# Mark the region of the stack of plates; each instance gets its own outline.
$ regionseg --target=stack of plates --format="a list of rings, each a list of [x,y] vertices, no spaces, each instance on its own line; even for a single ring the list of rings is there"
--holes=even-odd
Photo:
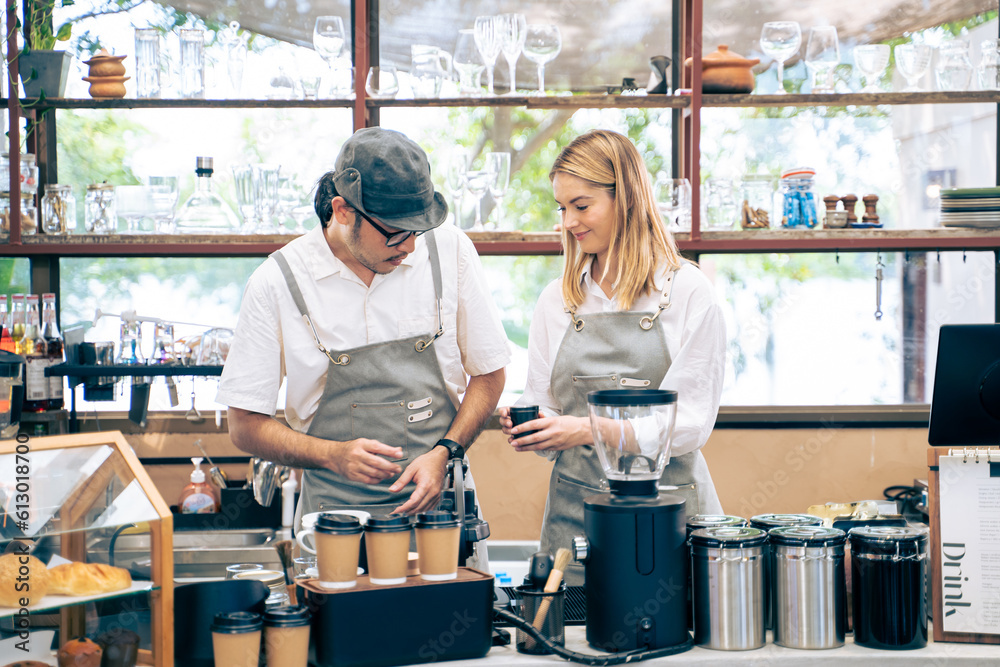
[[[1000,187],[990,188],[944,189],[940,192],[941,224],[948,227],[1000,227]]]

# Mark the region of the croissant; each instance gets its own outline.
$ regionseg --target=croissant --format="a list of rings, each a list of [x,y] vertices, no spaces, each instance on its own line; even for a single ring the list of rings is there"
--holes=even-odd
[[[91,595],[116,591],[128,588],[131,584],[131,576],[127,570],[100,563],[91,563],[74,562],[54,566],[48,570],[50,576],[49,589],[49,594],[77,596]]]
[[[39,602],[49,590],[50,577],[48,569],[42,561],[35,557],[27,554],[11,553],[0,556],[0,607],[22,607],[22,601],[26,601],[29,605]]]

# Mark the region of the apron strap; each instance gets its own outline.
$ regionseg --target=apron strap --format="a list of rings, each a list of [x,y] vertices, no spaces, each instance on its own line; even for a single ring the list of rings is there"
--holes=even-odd
[[[665,276],[665,282],[657,311],[652,315],[643,315],[640,319],[639,324],[642,329],[647,330],[651,329],[655,321],[662,311],[669,309],[671,305],[671,298],[674,281],[674,278],[679,269],[673,269]],[[566,307],[564,310],[570,315],[574,330],[578,332],[582,330],[585,324],[582,318],[577,317],[575,307]]]
[[[418,340],[415,345],[416,352],[422,352],[443,334],[442,297],[443,293],[439,254],[435,236],[432,230],[422,236],[426,239],[431,268],[435,294],[438,326],[437,330],[429,340]]]

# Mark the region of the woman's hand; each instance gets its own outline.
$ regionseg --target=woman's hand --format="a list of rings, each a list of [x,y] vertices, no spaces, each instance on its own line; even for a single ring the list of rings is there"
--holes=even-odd
[[[499,408],[499,421],[502,431],[505,435],[510,435],[513,424],[512,420],[510,417],[510,406],[506,406]]]
[[[511,436],[508,440],[517,452],[540,452],[544,453],[560,451],[592,443],[592,436],[589,419],[570,416],[558,416],[546,417],[541,411],[539,418],[513,427],[508,416],[506,423],[512,426],[503,428],[505,433]],[[501,408],[501,426],[506,421]],[[528,435],[520,435],[532,431],[537,431]]]

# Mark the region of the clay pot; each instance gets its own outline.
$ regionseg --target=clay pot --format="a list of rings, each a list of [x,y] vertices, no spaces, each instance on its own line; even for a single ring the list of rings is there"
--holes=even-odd
[[[89,68],[88,77],[122,76],[125,75],[126,69],[122,62],[127,56],[114,56],[103,49],[85,63]]]
[[[720,45],[717,51],[704,56],[702,60],[702,92],[709,94],[740,93],[752,93],[755,83],[752,68],[759,63],[760,59],[748,59],[729,51],[727,45]],[[692,57],[685,60],[685,67],[691,68],[693,61]]]
[[[84,77],[83,80],[90,83],[89,94],[94,98],[125,98],[126,91],[124,82],[130,78],[126,76],[107,76],[105,77]]]

